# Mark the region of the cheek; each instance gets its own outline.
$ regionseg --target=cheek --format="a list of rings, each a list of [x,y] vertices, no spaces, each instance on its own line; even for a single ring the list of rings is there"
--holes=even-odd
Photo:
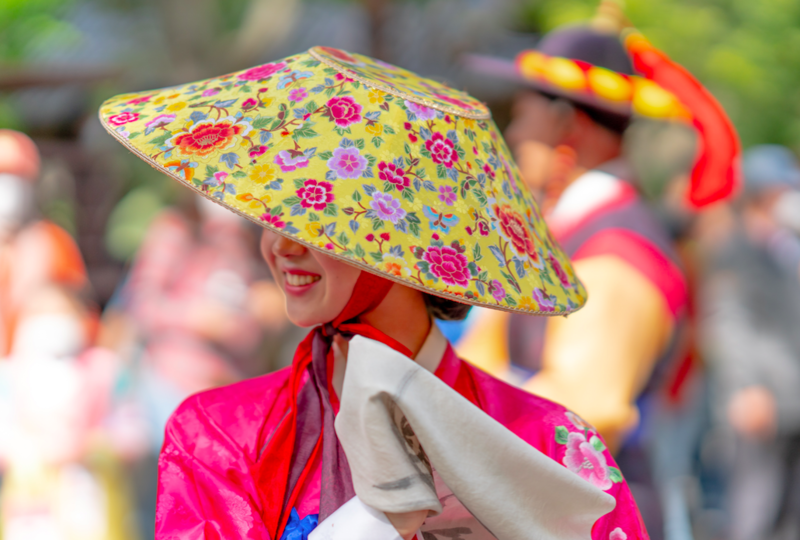
[[[350,299],[361,271],[357,268],[327,256],[320,254],[318,261],[320,265],[324,270],[325,276],[325,296],[324,301],[327,314],[332,314],[334,319],[342,311]]]
[[[273,252],[273,247],[278,238],[277,234],[268,230],[264,230],[261,237],[260,246],[260,250],[262,257],[267,264],[274,278],[277,279],[275,261],[275,256]]]

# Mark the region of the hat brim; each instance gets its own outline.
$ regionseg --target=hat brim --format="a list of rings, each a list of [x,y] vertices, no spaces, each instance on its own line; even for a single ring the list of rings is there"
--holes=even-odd
[[[585,92],[570,91],[558,86],[542,81],[526,78],[520,74],[514,61],[502,58],[485,55],[469,54],[463,56],[465,65],[474,72],[515,83],[542,93],[568,100],[576,104],[588,107],[627,118],[632,118],[633,110],[630,103],[613,103]]]
[[[159,171],[248,220],[334,258],[418,290],[460,302],[502,310],[544,315],[563,315],[581,308],[587,295],[565,255],[552,238],[492,121],[481,119],[486,108],[472,97],[400,69],[359,55],[316,48],[311,51],[248,70],[179,87],[119,96],[105,102],[100,111],[101,124],[120,142]]]

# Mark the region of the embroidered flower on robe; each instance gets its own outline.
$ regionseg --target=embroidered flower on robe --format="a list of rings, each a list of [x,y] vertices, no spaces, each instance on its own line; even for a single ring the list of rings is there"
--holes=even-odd
[[[582,433],[569,433],[567,441],[567,450],[563,462],[566,467],[597,487],[603,490],[609,489],[613,485],[606,459],[602,452],[593,446]]]

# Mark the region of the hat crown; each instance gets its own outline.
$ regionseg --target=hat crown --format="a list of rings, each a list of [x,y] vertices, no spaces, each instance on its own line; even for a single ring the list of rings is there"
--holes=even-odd
[[[566,58],[583,61],[589,64],[627,75],[635,75],[631,59],[617,35],[602,32],[590,26],[580,25],[555,30],[545,35],[536,47],[537,50],[549,56]]]

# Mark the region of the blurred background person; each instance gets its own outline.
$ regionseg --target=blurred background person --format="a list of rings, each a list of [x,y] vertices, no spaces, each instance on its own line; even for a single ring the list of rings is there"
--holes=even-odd
[[[0,493],[0,536],[6,540],[122,540],[131,538],[127,520],[130,510],[128,494],[120,468],[103,433],[103,426],[118,368],[117,356],[109,351],[91,347],[92,336],[96,321],[74,292],[56,285],[45,285],[31,292],[20,309],[11,354],[0,365],[0,466],[6,472]]]
[[[11,351],[19,312],[24,302],[44,284],[58,284],[75,291],[80,291],[88,287],[85,265],[79,250],[70,235],[59,226],[38,216],[34,196],[35,183],[40,175],[40,159],[37,147],[29,137],[17,131],[0,129],[0,351],[5,355]]]
[[[800,169],[791,150],[777,145],[763,145],[750,148],[744,155],[745,190],[738,202],[738,212],[727,236],[712,246],[703,294],[703,344],[713,377],[712,410],[716,428],[722,432],[728,444],[716,446],[729,451],[719,457],[725,460],[727,476],[728,535],[733,540],[750,540],[774,538],[797,538],[800,532],[800,358],[800,242],[797,218],[800,213]]]
[[[288,364],[292,356],[284,349],[300,341],[302,332],[293,331],[285,316],[282,293],[267,276],[264,265],[257,257],[257,239],[249,222],[199,196],[192,196],[182,205],[162,210],[152,222],[125,279],[104,312],[104,344],[116,350],[125,361],[124,378],[128,383],[116,395],[116,406],[110,421],[116,434],[121,437],[120,451],[125,451],[131,467],[131,477],[139,501],[140,519],[145,525],[154,522],[157,458],[162,445],[164,428],[170,415],[183,400],[196,392],[267,373]]]
[[[646,102],[656,94],[661,104],[675,103],[676,116],[689,115],[701,133],[715,132],[720,154],[703,139],[697,163],[706,160],[721,169],[704,178],[694,176],[683,198],[699,207],[699,193],[711,194],[702,184],[718,184],[716,193],[702,204],[725,197],[733,187],[738,140],[724,112],[686,72],[636,36],[621,39],[619,33],[627,24],[617,2],[602,2],[591,26],[568,26],[545,35],[534,50],[518,54],[514,72],[526,87],[515,95],[510,123],[505,133],[528,186],[537,195],[554,234],[575,262],[575,269],[587,287],[590,300],[582,311],[569,317],[530,322],[509,314],[482,313],[458,345],[465,351],[480,350],[484,354],[466,353],[468,357],[496,373],[503,372],[529,391],[567,405],[599,429],[618,456],[618,462],[632,488],[653,539],[664,535],[663,514],[683,523],[671,529],[670,539],[692,535],[688,515],[663,507],[671,500],[663,493],[678,461],[684,474],[698,438],[686,433],[670,454],[681,453],[681,459],[659,460],[671,456],[652,447],[670,437],[653,437],[657,431],[683,435],[679,420],[689,418],[685,413],[667,425],[660,410],[669,373],[686,358],[686,315],[690,297],[681,261],[668,230],[641,197],[641,185],[624,155],[624,137],[635,113],[669,120],[670,113]],[[472,66],[489,74],[512,75],[497,58],[471,57]],[[674,83],[667,90],[653,82],[666,80],[669,72]],[[679,496],[679,506],[687,503]]]

